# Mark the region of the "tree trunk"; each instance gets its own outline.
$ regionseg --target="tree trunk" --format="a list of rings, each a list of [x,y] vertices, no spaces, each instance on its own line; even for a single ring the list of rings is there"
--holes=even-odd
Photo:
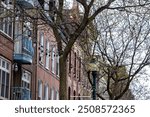
[[[60,72],[60,79],[59,92],[59,96],[60,100],[67,100],[68,99],[67,92],[67,88],[68,90],[67,85],[67,63],[66,65],[67,61],[67,58],[63,56],[60,56],[59,60]]]

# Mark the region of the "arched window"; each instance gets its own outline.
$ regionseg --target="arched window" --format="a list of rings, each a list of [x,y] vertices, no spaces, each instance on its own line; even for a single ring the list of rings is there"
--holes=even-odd
[[[46,69],[50,70],[49,69],[49,65],[50,53],[50,49],[49,45],[50,47],[49,41],[47,41],[46,46],[46,56],[45,65]]]
[[[42,100],[42,81],[40,79],[38,82],[38,99],[41,100]]]
[[[56,89],[52,88],[51,93],[51,100],[54,100],[55,98],[55,90]]]
[[[40,32],[39,37],[40,40],[38,41],[40,41],[39,46],[39,50],[40,48],[39,53],[39,62],[42,66],[44,63],[43,64],[44,60],[44,33],[42,32]]]
[[[52,73],[55,73],[55,47],[53,47],[52,50],[51,63],[51,69]]]
[[[71,98],[71,88],[69,86],[68,91],[68,100],[72,99]]]
[[[59,100],[59,91],[56,91],[56,100]]]
[[[48,84],[45,84],[44,87],[44,99],[46,100],[50,99],[48,97],[48,91],[49,87]]]

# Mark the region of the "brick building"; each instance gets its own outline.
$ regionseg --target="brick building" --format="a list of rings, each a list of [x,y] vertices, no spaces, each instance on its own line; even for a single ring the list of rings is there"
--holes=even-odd
[[[56,42],[51,27],[46,25],[35,25],[33,20],[25,16],[23,9],[28,9],[34,5],[32,0],[27,1],[25,0],[22,3],[20,0],[16,0],[15,7],[15,12],[16,14],[14,18],[9,12],[7,15],[0,12],[0,99],[25,100],[30,100],[28,99],[37,100],[52,100],[59,99],[59,59]],[[87,90],[87,81],[86,76],[83,69],[82,60],[82,53],[77,43],[76,43],[72,49],[71,53],[69,54],[67,63],[68,69],[67,73],[68,81],[68,99],[84,99],[81,97],[85,96],[90,95]],[[13,0],[1,0],[0,7],[3,10],[8,9],[14,10],[13,4]],[[35,23],[42,23],[39,20]],[[87,91],[88,93],[84,93]]]
[[[7,25],[5,23],[2,25],[0,25],[1,28],[0,33],[0,99],[10,99],[10,95],[9,91],[10,92],[12,77],[12,73],[13,57],[13,43],[11,35],[7,35],[9,34],[6,32],[4,31],[6,31],[8,27],[4,27],[6,28],[3,27]]]
[[[0,18],[0,100],[3,99],[10,99],[10,93],[9,93],[11,89],[12,73],[13,57],[13,40],[12,36],[13,28],[12,29],[13,25],[11,21],[11,18],[10,17],[6,17],[4,18]],[[4,12],[4,9],[1,9],[1,7],[0,8],[0,17],[6,14],[2,13]],[[0,6],[1,6],[4,7],[5,7],[5,3],[4,1],[2,5],[0,2]],[[10,6],[9,7],[10,9]]]

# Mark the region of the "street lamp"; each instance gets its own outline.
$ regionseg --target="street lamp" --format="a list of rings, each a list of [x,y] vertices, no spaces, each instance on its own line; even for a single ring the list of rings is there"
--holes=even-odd
[[[96,58],[92,58],[89,64],[88,65],[88,70],[92,72],[93,81],[92,84],[92,91],[93,89],[92,96],[93,100],[96,100],[96,79],[97,75],[98,67],[97,63]]]

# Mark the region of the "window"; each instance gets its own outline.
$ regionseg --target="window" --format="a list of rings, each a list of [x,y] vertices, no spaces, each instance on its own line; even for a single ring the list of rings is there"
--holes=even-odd
[[[68,100],[72,99],[71,98],[71,88],[69,86],[68,91]]]
[[[46,51],[46,66],[45,64],[46,69],[49,69],[49,62],[50,54],[50,50],[49,46],[50,46],[48,41],[47,40]]]
[[[9,17],[5,17],[7,18],[1,18],[0,21],[0,30],[1,30],[5,33],[11,37],[12,35],[12,28],[13,30],[12,25],[12,19]],[[4,10],[4,12],[5,12],[5,11]]]
[[[44,99],[47,100],[48,100],[48,88],[49,90],[48,84],[45,84],[44,87]]]
[[[40,79],[38,82],[38,99],[41,100],[42,100],[42,81]]]
[[[22,91],[23,95],[22,93],[22,99],[27,100],[29,100],[31,98],[30,95],[30,85],[31,77],[31,73],[23,69],[22,72],[22,81],[21,85],[22,89],[23,93]]]
[[[56,60],[56,75],[59,76],[59,55],[57,55]]]
[[[76,57],[77,59],[76,53],[74,53],[74,77],[76,77]]]
[[[69,73],[71,73],[72,64],[71,61],[71,53],[70,51],[69,58]]]
[[[15,36],[14,41],[15,39],[14,43],[15,41],[14,46],[14,52],[17,53],[22,53],[22,37],[21,33],[22,35],[22,30],[21,21],[18,20],[18,17],[16,17],[15,22],[16,20],[15,25]]]
[[[79,58],[79,70],[78,73],[79,71],[78,76],[79,74],[78,78],[79,76],[79,81],[81,81],[81,58]]]
[[[49,12],[52,14],[50,16],[53,21],[55,20],[55,11],[54,7],[55,9],[55,4],[56,4],[55,0],[50,0],[49,3]]]
[[[54,100],[55,98],[55,92],[54,88],[52,88],[51,93],[51,100]]]
[[[31,73],[25,70],[22,70],[22,87],[26,89],[30,90],[30,83],[31,77]]]
[[[56,91],[56,100],[59,100],[59,91]]]
[[[17,20],[20,18],[16,17],[15,20],[15,39],[21,39],[21,35],[20,37],[19,34],[22,34],[21,23],[21,21]]]
[[[40,37],[39,50],[40,48],[39,57],[39,61],[43,66],[44,60],[43,62],[44,58],[44,33],[40,33]]]
[[[13,22],[11,17],[8,17],[10,13],[10,9],[11,11],[10,6],[10,4],[8,7],[8,5],[10,2],[10,0],[3,0],[3,1],[0,5],[1,5],[0,8],[0,15],[4,18],[0,18],[0,30],[3,31],[3,32],[11,37],[12,35],[13,29],[13,25],[12,27]]]
[[[51,59],[52,67],[51,65],[52,69],[51,67],[52,73],[55,73],[55,69],[54,71],[55,67],[55,47],[53,47],[52,50],[52,55]]]
[[[47,11],[49,10],[49,7],[48,2],[44,2],[44,10]]]
[[[76,100],[76,92],[75,89],[73,94],[74,94],[73,100]]]
[[[5,59],[1,57],[0,58],[0,98],[7,99],[9,99],[10,83],[10,66],[11,66],[9,62]]]
[[[54,11],[55,4],[55,0],[50,0],[49,3],[49,9],[50,11]]]

